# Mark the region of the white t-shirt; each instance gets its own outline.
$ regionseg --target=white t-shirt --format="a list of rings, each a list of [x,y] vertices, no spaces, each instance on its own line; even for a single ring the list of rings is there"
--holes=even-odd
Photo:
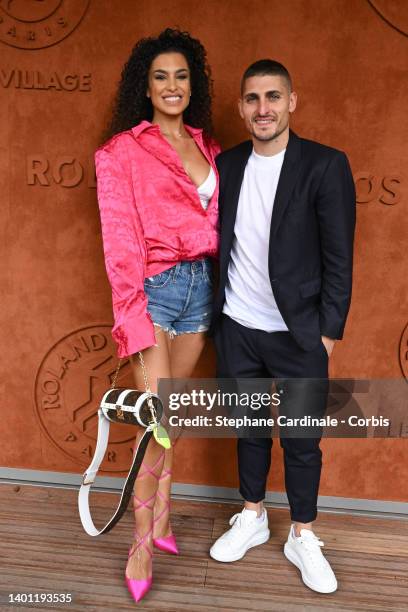
[[[278,309],[273,295],[268,268],[268,259],[271,217],[279,178],[286,149],[273,156],[261,156],[253,150],[248,160],[245,171],[240,193],[234,230],[234,237],[229,264],[223,312],[236,321],[246,327],[270,332],[275,331],[287,331],[288,329]]]
[[[204,209],[207,209],[209,202],[213,195],[216,188],[216,176],[214,170],[211,165],[209,173],[206,179],[201,185],[197,187],[197,191],[202,205]]]

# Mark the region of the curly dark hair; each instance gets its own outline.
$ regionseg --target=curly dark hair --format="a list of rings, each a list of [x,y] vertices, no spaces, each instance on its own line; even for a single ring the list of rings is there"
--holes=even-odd
[[[110,137],[120,132],[131,128],[143,120],[151,121],[153,116],[153,107],[151,101],[146,95],[148,84],[148,73],[152,62],[159,54],[167,52],[178,52],[184,55],[189,66],[191,83],[191,96],[189,105],[184,112],[183,118],[185,122],[193,127],[202,128],[206,134],[212,135],[212,118],[211,113],[212,91],[212,84],[210,68],[207,62],[205,49],[198,39],[192,38],[189,33],[178,29],[167,28],[156,37],[150,37],[139,40],[134,47],[128,60],[123,68],[114,104],[113,116],[105,136]]]

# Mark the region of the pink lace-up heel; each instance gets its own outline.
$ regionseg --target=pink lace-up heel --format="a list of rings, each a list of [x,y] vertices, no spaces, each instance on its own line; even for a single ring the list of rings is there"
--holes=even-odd
[[[154,546],[159,549],[165,552],[175,555],[179,555],[179,552],[176,541],[175,537],[172,533],[171,535],[159,538],[155,538],[153,542]]]
[[[127,587],[135,602],[139,602],[146,594],[150,589],[152,585],[152,574],[146,579],[135,579],[129,578],[125,573],[125,582]],[[130,549],[128,557],[129,559],[142,546],[152,559],[153,554],[146,541],[152,533],[152,527],[141,539],[135,531],[135,537],[136,542]]]
[[[134,535],[135,541],[129,551],[128,560],[137,552],[138,556],[142,549],[147,552],[151,562],[153,555],[152,549],[153,531],[153,517],[154,503],[156,496],[156,492],[145,500],[141,499],[134,494],[133,501],[135,514],[142,509],[146,509],[151,515],[146,533],[141,537],[136,529]],[[128,577],[125,572],[125,582],[127,587],[135,602],[139,602],[151,588],[153,580],[151,575],[145,579],[133,579]],[[138,478],[140,479],[147,475],[152,475],[158,482],[160,478],[154,471],[157,466],[163,457],[164,451],[159,457],[155,464],[150,468],[147,464],[142,464],[144,471],[138,474]]]
[[[175,536],[172,534],[164,537],[153,538],[153,545],[160,550],[174,555],[178,555],[179,551],[176,542]],[[160,498],[164,505],[164,507],[160,513],[154,518],[153,525],[159,522],[159,520],[166,515],[168,516],[170,512],[170,500],[157,489],[157,496]],[[159,481],[171,477],[171,470],[164,469],[160,477],[159,476]]]

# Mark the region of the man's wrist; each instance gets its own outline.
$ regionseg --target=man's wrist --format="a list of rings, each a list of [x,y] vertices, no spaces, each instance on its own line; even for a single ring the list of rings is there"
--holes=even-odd
[[[329,357],[330,357],[333,350],[336,339],[334,339],[324,335],[322,335],[321,338]]]

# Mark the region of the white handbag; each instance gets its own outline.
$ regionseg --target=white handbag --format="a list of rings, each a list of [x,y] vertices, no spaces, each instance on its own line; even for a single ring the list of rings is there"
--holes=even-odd
[[[139,358],[142,366],[146,391],[141,391],[133,389],[115,387],[116,380],[122,360],[119,361],[111,388],[103,395],[98,412],[98,431],[97,444],[92,462],[84,474],[78,497],[78,505],[80,518],[85,531],[93,537],[110,531],[123,515],[127,508],[132,494],[134,484],[145,454],[148,443],[153,435],[158,443],[166,448],[170,448],[170,441],[164,428],[160,423],[163,413],[163,405],[159,396],[151,391],[149,387],[146,370],[142,354],[139,351]],[[89,493],[105,454],[108,443],[110,422],[137,425],[145,428],[145,432],[141,438],[133,456],[133,461],[126,479],[116,511],[106,525],[99,531],[95,526],[91,517],[89,505]]]

